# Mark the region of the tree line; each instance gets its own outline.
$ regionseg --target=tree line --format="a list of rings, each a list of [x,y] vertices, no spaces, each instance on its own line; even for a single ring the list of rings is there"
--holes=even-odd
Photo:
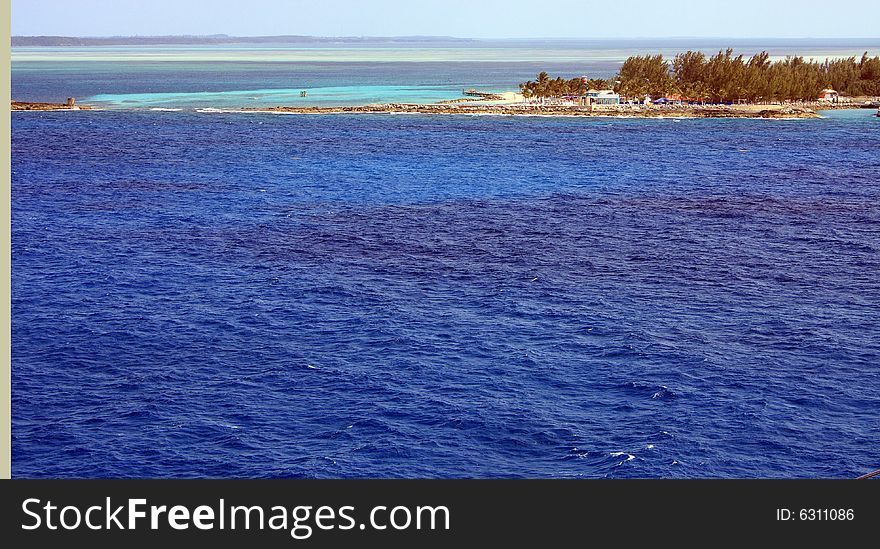
[[[611,81],[602,79],[589,79],[585,84],[581,77],[566,79],[561,77],[551,78],[548,73],[542,71],[537,75],[536,80],[524,82],[519,85],[521,91],[526,98],[539,97],[557,97],[567,95],[580,95],[589,89],[606,89],[611,85]]]
[[[818,62],[806,60],[802,57],[789,57],[772,63],[766,50],[748,58],[741,55],[734,56],[731,48],[710,57],[701,52],[689,51],[677,54],[671,62],[660,55],[632,56],[625,61],[616,77],[608,80],[589,80],[589,88],[600,89],[611,87],[619,94],[629,97],[662,97],[675,94],[694,101],[718,102],[803,101],[815,100],[824,88],[832,88],[846,96],[880,96],[880,56],[871,58],[865,53],[859,60],[855,57]],[[580,78],[568,80],[560,78],[553,79],[546,73],[540,73],[537,80],[519,84],[525,97],[545,97],[579,93],[585,87]]]

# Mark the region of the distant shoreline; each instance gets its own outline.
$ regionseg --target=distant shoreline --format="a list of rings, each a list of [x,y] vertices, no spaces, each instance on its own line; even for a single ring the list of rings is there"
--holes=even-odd
[[[235,44],[321,44],[334,43],[367,44],[387,43],[391,44],[438,43],[485,44],[491,45],[499,43],[531,44],[542,43],[574,43],[586,45],[597,45],[627,43],[645,46],[687,47],[695,45],[711,51],[728,44],[749,49],[757,42],[770,47],[851,47],[857,50],[876,49],[880,44],[880,38],[867,36],[859,37],[816,38],[804,37],[787,38],[771,37],[743,38],[700,36],[680,37],[607,37],[601,38],[557,37],[506,37],[484,38],[424,35],[398,36],[336,36],[290,35],[235,36],[226,34],[200,35],[174,35],[103,36],[23,35],[11,36],[11,47],[64,47],[146,45],[212,45]]]
[[[272,44],[389,44],[473,43],[475,39],[444,36],[400,36],[396,37],[352,36],[329,37],[302,35],[234,36],[222,35],[187,35],[141,36],[80,37],[68,36],[11,36],[11,47],[73,47],[106,46],[199,45]]]

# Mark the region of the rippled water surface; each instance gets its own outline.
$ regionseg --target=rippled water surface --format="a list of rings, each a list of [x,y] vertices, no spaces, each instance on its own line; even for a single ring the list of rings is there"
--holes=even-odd
[[[12,166],[13,471],[16,476],[519,477],[848,477],[877,467],[880,439],[880,120],[867,111],[832,112],[823,120],[624,120],[397,115],[305,116],[127,112],[13,113]]]

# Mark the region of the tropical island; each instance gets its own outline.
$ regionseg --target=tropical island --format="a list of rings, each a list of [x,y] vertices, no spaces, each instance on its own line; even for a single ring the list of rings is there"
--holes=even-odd
[[[361,113],[475,114],[516,115],[710,118],[816,118],[818,110],[843,108],[880,107],[880,56],[849,57],[820,62],[792,56],[773,62],[766,50],[747,58],[728,49],[711,56],[699,51],[686,51],[669,60],[660,55],[630,56],[622,65],[618,74],[607,79],[582,76],[565,78],[540,72],[535,79],[520,83],[518,92],[495,92],[463,91],[465,97],[434,103],[398,103],[351,106],[278,106],[225,109],[221,112],[263,112],[297,114]],[[13,102],[12,110],[76,110],[70,97],[67,104]],[[201,109],[205,112],[217,112],[221,109]]]
[[[646,96],[655,100],[662,100],[704,104],[760,104],[828,101],[832,103],[840,103],[840,97],[880,97],[880,56],[869,58],[867,52],[858,60],[854,57],[819,62],[806,60],[802,57],[789,57],[772,63],[766,50],[747,58],[742,55],[734,56],[731,48],[710,57],[699,51],[689,51],[679,54],[670,62],[661,55],[631,56],[624,62],[618,75],[607,80],[579,78],[565,79],[558,77],[552,80],[547,73],[539,74],[537,80],[519,84],[525,98],[544,98],[583,95],[586,89],[611,90],[625,98],[640,99]]]
[[[333,113],[372,113],[473,114],[573,116],[724,118],[817,118],[817,110],[841,108],[880,107],[875,97],[880,96],[880,56],[871,58],[865,53],[859,60],[855,57],[818,62],[792,56],[772,63],[766,50],[747,58],[728,49],[709,57],[697,50],[679,53],[671,62],[661,55],[631,56],[624,62],[617,76],[605,79],[582,76],[572,78],[552,77],[546,72],[539,73],[535,79],[519,84],[519,94],[474,93],[478,98],[448,101],[440,104],[390,104],[344,107],[313,107],[281,106],[265,108],[256,107],[239,109],[245,111],[310,114]]]

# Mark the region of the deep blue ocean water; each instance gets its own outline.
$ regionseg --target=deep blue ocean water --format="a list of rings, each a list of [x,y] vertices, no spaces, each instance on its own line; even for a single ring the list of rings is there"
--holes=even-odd
[[[657,120],[388,115],[269,115],[82,111],[12,114],[12,217],[13,474],[17,477],[849,477],[877,468],[880,450],[880,122],[870,111],[832,112],[823,120]]]

